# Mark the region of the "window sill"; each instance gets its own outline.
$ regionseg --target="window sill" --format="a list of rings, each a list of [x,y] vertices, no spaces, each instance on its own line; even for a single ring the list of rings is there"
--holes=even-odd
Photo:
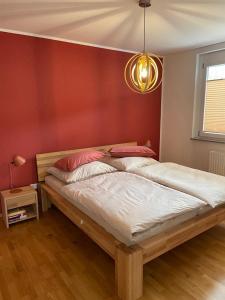
[[[211,142],[216,143],[220,143],[225,144],[225,139],[221,140],[223,139],[218,139],[210,137],[204,137],[199,136],[195,137],[192,137],[191,140],[200,141]]]

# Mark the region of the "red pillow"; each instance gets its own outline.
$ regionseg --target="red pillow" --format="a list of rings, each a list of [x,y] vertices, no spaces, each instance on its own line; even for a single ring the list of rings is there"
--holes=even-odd
[[[66,157],[57,161],[54,166],[59,169],[64,171],[69,172],[73,171],[80,166],[97,160],[102,158],[106,155],[102,152],[98,151],[83,151],[74,154],[68,157]]]
[[[122,147],[113,147],[110,151],[111,156],[114,157],[151,157],[156,155],[154,151],[151,149],[145,146],[126,146]]]

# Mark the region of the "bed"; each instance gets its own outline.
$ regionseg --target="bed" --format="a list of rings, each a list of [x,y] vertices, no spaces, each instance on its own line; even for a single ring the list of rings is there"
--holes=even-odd
[[[184,199],[190,201],[186,209],[184,214],[166,219],[161,223],[151,227],[147,222],[148,226],[141,231],[133,231],[128,222],[122,222],[121,218],[116,220],[113,225],[113,214],[102,215],[102,219],[97,218],[102,213],[92,213],[96,211],[90,206],[83,207],[81,200],[79,205],[75,206],[71,199],[71,190],[73,193],[73,186],[66,187],[51,176],[47,176],[47,169],[51,166],[59,159],[73,153],[87,149],[88,148],[59,152],[40,154],[36,154],[38,177],[40,183],[42,196],[42,207],[45,212],[52,203],[75,224],[80,228],[105,251],[115,260],[116,288],[116,295],[123,300],[135,300],[141,297],[143,293],[143,265],[166,252],[212,227],[221,222],[225,219],[225,206],[221,205],[213,209],[192,198]],[[137,180],[138,184],[146,186],[150,189],[158,190],[163,194],[166,188],[154,183],[140,175],[132,174],[128,175],[119,173],[121,174],[109,174],[103,178],[102,184],[108,184],[109,180],[119,181],[128,178]],[[179,192],[172,191],[169,189],[166,191],[172,200],[182,196]],[[109,145],[101,147],[95,147],[96,150],[107,150],[116,145]],[[84,182],[75,187],[82,189],[87,188],[88,183]],[[113,226],[110,228],[105,224],[106,216],[110,219]],[[117,230],[116,224],[121,222],[120,226],[125,230]],[[113,200],[118,202],[120,206],[122,203],[119,196]],[[111,202],[110,195],[106,194],[109,200],[107,204],[109,208]],[[136,142],[132,142],[119,145],[136,145]],[[130,225],[140,224],[140,220],[137,215],[136,223]],[[92,179],[96,185],[98,179]],[[145,214],[145,218],[149,218],[149,214]],[[110,208],[105,212],[110,213]],[[128,196],[124,193],[124,199]],[[101,192],[99,198],[103,197]],[[140,202],[140,198],[136,199]],[[174,204],[176,207],[176,200]]]

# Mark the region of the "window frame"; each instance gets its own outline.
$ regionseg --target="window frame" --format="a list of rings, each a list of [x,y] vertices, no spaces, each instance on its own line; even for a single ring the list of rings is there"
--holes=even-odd
[[[225,64],[225,49],[215,51],[199,54],[197,58],[196,70],[195,91],[195,95],[194,118],[192,134],[192,138],[195,139],[210,141],[215,142],[221,142],[225,143],[225,133],[208,132],[203,130],[204,126],[204,113],[205,105],[207,77],[207,67],[215,65]]]

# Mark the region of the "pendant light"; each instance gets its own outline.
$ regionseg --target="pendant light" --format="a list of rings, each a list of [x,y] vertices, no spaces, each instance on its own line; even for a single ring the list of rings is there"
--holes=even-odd
[[[144,8],[144,49],[143,53],[140,53],[133,56],[131,58],[128,62],[125,68],[124,75],[126,83],[131,90],[138,93],[143,94],[149,93],[153,91],[158,88],[162,81],[162,63],[159,57],[155,55],[146,52],[146,8],[151,7],[151,0],[139,0],[139,6]]]

